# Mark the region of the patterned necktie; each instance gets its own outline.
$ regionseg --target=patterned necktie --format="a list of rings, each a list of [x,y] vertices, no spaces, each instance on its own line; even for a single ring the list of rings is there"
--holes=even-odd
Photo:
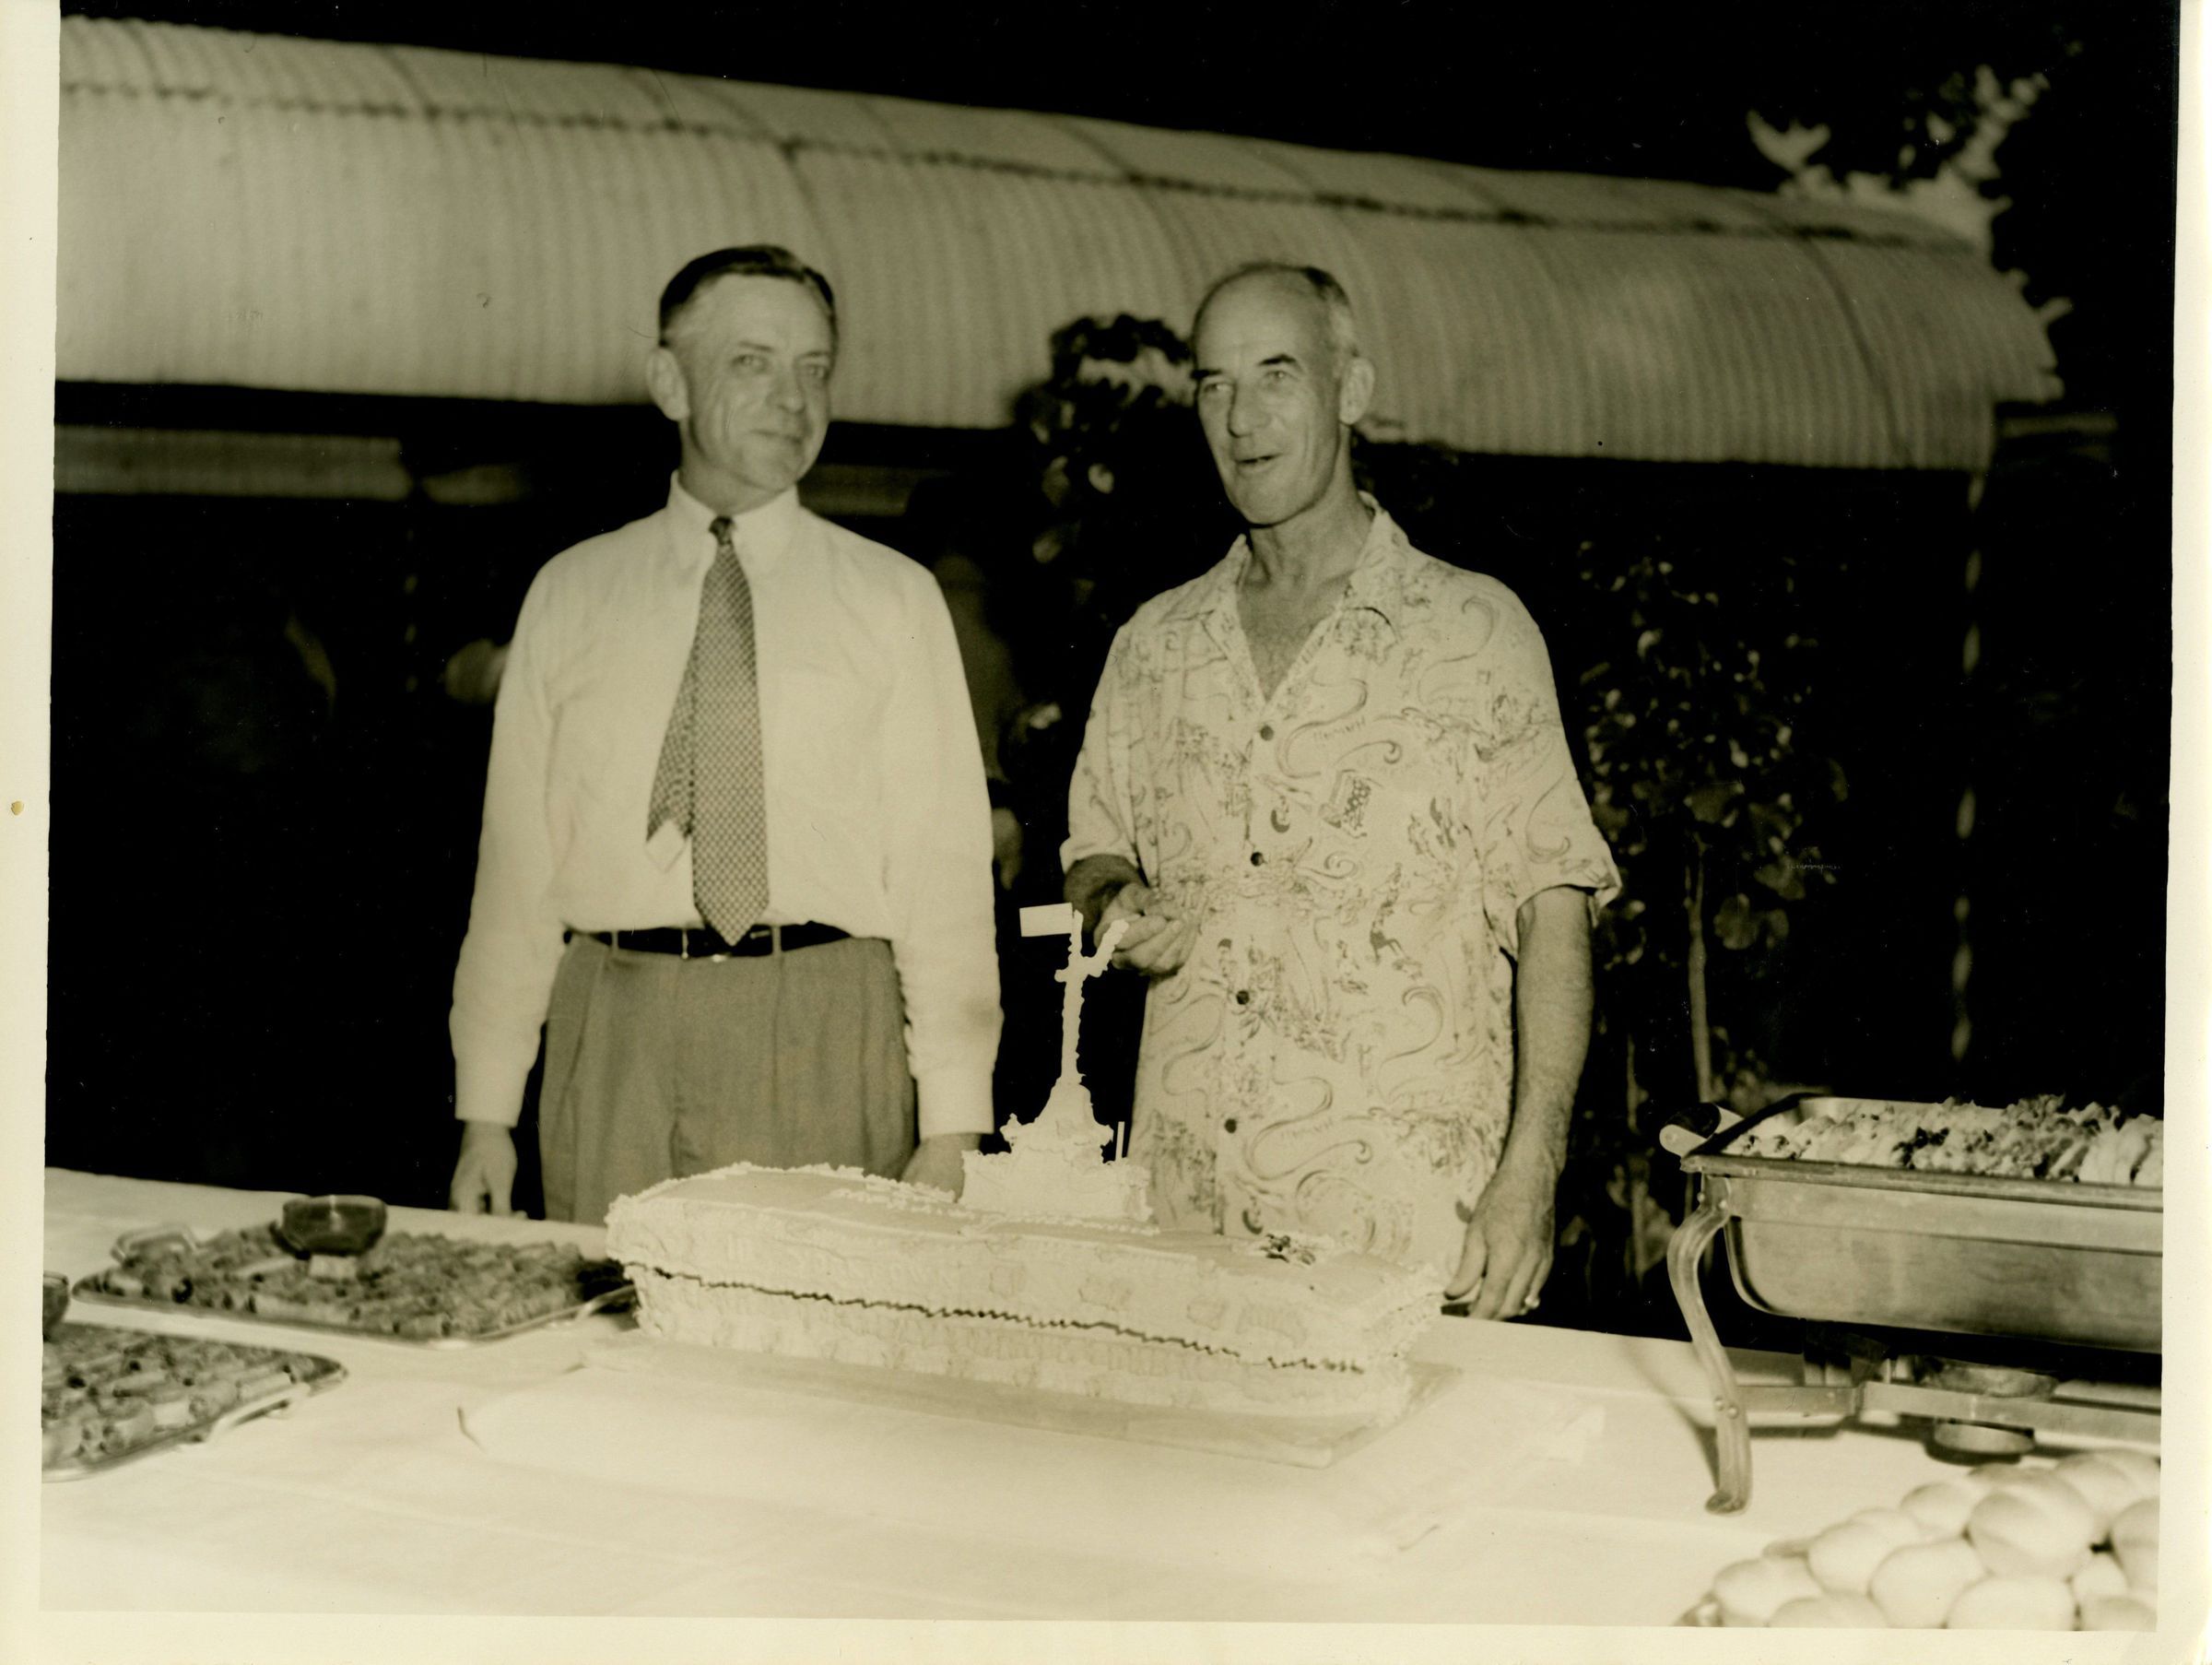
[[[735,546],[729,516],[711,523],[718,550],[703,583],[698,627],[661,754],[648,818],[648,838],[665,821],[674,821],[691,837],[694,899],[705,922],[727,939],[735,940],[760,917],[768,903],[768,866],[755,635],[750,591]]]

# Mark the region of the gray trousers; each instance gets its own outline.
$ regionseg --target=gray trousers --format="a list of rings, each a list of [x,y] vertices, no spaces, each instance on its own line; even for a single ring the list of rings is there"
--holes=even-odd
[[[791,951],[714,962],[620,950],[579,934],[568,945],[550,999],[538,1132],[547,1219],[599,1223],[612,1199],[665,1180],[742,1162],[781,1167],[829,1163],[896,1177],[915,1147],[915,1102],[903,1044],[903,1007],[888,943],[850,939]]]

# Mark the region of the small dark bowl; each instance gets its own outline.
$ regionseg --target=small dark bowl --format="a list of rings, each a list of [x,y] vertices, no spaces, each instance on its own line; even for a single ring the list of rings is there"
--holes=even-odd
[[[297,1199],[285,1204],[279,1229],[288,1242],[308,1254],[359,1255],[379,1242],[386,1228],[387,1208],[381,1199],[365,1196],[341,1195]]]
[[[61,1322],[70,1304],[70,1283],[65,1276],[45,1273],[42,1277],[42,1338],[49,1338]]]

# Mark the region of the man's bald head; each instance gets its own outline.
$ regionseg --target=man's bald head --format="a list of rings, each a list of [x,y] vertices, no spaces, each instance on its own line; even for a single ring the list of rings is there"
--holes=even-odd
[[[1326,335],[1335,359],[1335,369],[1340,376],[1351,360],[1360,356],[1355,318],[1348,294],[1334,276],[1321,267],[1279,261],[1262,261],[1244,264],[1217,280],[1207,290],[1194,316],[1193,337],[1194,340],[1207,311],[1217,300],[1233,289],[1246,285],[1277,287],[1316,304],[1323,312]]]

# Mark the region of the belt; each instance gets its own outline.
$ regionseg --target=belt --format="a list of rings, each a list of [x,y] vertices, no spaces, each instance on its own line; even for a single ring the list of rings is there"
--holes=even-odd
[[[711,927],[663,927],[584,934],[617,950],[673,955],[687,960],[723,960],[735,956],[761,956],[782,950],[786,952],[844,939],[849,934],[837,927],[811,923],[782,926],[756,924],[733,943]]]

